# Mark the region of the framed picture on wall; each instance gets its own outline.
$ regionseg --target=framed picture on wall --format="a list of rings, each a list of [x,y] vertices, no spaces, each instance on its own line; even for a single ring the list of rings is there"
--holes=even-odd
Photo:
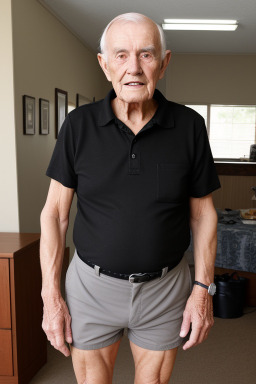
[[[30,96],[24,95],[23,96],[23,133],[26,135],[34,135],[35,133],[35,98]]]
[[[82,95],[77,93],[76,96],[76,107],[78,107],[82,105],[91,103],[93,100]]]
[[[56,139],[57,139],[60,129],[67,115],[68,111],[68,94],[66,91],[56,88],[55,89],[55,125]]]
[[[39,101],[39,134],[44,135],[50,134],[49,133],[49,100],[47,100],[40,98]]]

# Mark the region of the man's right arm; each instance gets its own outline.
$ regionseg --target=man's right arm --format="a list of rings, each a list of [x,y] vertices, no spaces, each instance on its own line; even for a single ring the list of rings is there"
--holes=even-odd
[[[71,343],[72,339],[70,323],[71,319],[65,302],[61,296],[60,285],[61,272],[64,252],[65,250],[65,239],[68,226],[70,208],[72,203],[74,193],[74,189],[65,187],[60,183],[52,179],[49,190],[46,202],[40,217],[41,225],[40,258],[42,274],[42,297],[44,304],[44,313],[42,326],[48,338],[52,345],[66,356],[71,355],[64,341]]]

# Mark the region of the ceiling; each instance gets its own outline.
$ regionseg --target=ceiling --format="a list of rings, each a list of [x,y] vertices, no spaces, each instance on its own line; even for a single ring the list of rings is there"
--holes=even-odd
[[[177,53],[242,54],[256,54],[256,0],[150,0],[37,0],[49,10],[89,47],[96,52],[98,51],[99,39],[104,27],[116,16],[122,13],[131,12],[137,12],[142,13],[151,18],[158,23],[161,24],[164,18],[217,19],[234,19],[238,20],[239,25],[236,31],[232,32],[214,31],[165,31],[167,42],[167,48],[172,50],[172,52]]]

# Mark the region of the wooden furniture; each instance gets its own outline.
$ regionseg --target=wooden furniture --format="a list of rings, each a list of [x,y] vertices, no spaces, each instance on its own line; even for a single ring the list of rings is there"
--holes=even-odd
[[[42,284],[39,254],[39,244],[40,234],[18,233],[0,233],[0,384],[24,384],[28,383],[38,370],[46,363],[47,357],[47,339],[41,327],[42,322],[43,308],[41,297],[41,282]],[[63,264],[64,273],[68,264],[69,250],[67,247]]]
[[[237,176],[255,176],[256,174],[256,163],[254,162],[225,162],[215,161],[215,165],[218,175],[225,175],[232,176],[230,175]]]
[[[5,384],[23,384],[28,383],[41,366],[45,364],[47,357],[47,348],[46,338],[41,327],[42,317],[41,282],[41,274],[39,256],[39,234],[0,233],[0,383]]]

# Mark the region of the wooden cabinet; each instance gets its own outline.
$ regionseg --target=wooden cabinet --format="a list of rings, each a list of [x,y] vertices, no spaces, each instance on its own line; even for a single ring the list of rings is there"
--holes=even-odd
[[[0,233],[0,384],[23,384],[27,383],[47,360],[47,342],[46,337],[41,327],[42,319],[41,280],[41,274],[39,256],[39,234]]]

